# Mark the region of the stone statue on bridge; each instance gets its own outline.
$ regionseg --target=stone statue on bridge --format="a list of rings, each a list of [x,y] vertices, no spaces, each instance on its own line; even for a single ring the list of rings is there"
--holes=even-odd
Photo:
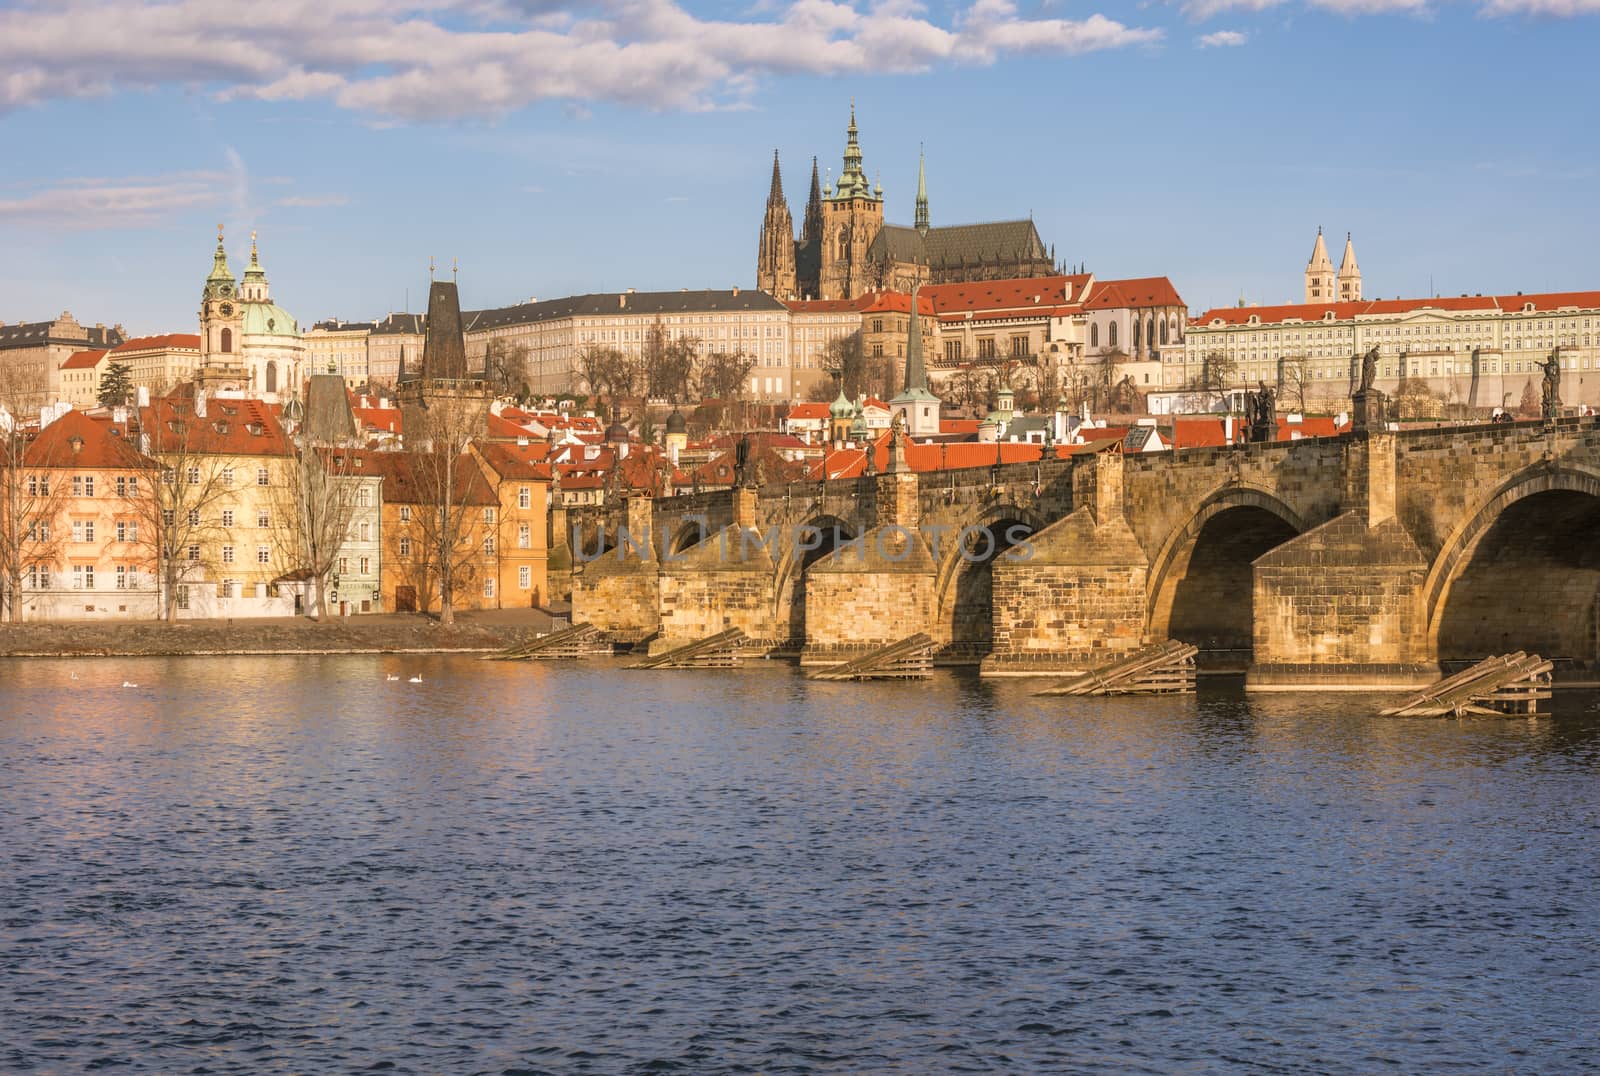
[[[1276,412],[1275,393],[1262,381],[1258,381],[1258,389],[1246,393],[1246,422],[1248,433],[1248,438],[1251,443],[1261,443],[1276,439]]]
[[[1379,347],[1375,344],[1362,358],[1360,381],[1358,391],[1365,392],[1374,390],[1378,369]]]
[[[1551,352],[1546,361],[1540,364],[1543,370],[1542,387],[1541,412],[1544,420],[1550,421],[1556,418],[1561,407],[1560,388],[1560,370],[1559,347]]]
[[[750,466],[750,447],[748,435],[742,435],[737,442],[735,448],[735,486],[742,487],[754,484],[754,474]]]

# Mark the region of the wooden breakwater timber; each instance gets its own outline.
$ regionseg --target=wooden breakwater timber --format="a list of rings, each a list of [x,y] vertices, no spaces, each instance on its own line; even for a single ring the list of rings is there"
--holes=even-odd
[[[565,660],[607,655],[612,652],[611,646],[596,627],[588,623],[581,623],[488,656],[484,660]]]
[[[732,628],[711,636],[684,645],[632,664],[627,668],[634,669],[736,668],[741,665],[746,634],[738,628]]]
[[[808,679],[827,681],[928,678],[932,673],[933,653],[938,644],[927,634],[919,633],[877,649],[854,660],[816,670],[808,675]]]
[[[1540,657],[1519,652],[1489,658],[1463,671],[1439,681],[1398,705],[1381,711],[1382,716],[1500,716],[1537,714],[1539,702],[1550,698],[1551,662]]]
[[[1093,696],[1188,693],[1195,691],[1195,657],[1199,649],[1193,645],[1173,640],[1148,647],[1130,656],[1091,670],[1063,683],[1059,683],[1035,693],[1039,696]]]

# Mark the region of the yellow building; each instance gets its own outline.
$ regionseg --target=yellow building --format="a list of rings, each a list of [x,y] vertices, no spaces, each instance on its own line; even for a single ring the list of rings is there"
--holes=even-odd
[[[514,608],[541,605],[549,596],[547,573],[548,550],[550,466],[546,460],[549,445],[493,442],[473,445],[472,451],[495,490],[498,503],[494,550],[497,562],[496,608]]]

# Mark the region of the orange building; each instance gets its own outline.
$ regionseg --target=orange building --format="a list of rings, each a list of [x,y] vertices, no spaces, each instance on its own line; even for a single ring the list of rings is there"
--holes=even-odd
[[[454,458],[448,478],[430,456],[418,453],[365,452],[354,470],[382,478],[380,582],[382,608],[394,612],[434,612],[440,608],[443,576],[441,550],[448,549],[451,561],[452,605],[455,610],[496,608],[500,591],[498,549],[499,505],[493,483],[470,453]]]
[[[550,469],[547,444],[490,442],[473,445],[471,450],[495,492],[498,505],[495,545],[497,581],[495,606],[503,609],[540,605],[549,595],[547,575]]]

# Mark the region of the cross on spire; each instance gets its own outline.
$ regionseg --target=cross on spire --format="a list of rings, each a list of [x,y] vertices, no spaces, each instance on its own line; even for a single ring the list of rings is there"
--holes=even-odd
[[[429,258],[429,264],[430,280],[434,279],[435,273],[435,263],[434,256],[430,255]]]
[[[452,263],[452,271],[453,281],[458,280],[458,276],[459,270],[457,260],[453,256]]]

